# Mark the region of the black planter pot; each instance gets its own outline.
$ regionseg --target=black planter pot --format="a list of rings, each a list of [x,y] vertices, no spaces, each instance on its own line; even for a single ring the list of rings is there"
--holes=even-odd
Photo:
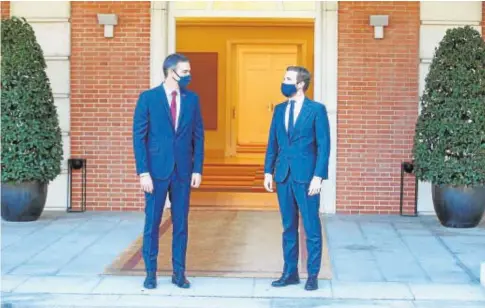
[[[485,186],[465,187],[459,187],[444,185],[432,185],[432,195],[435,211],[442,225],[446,227],[457,228],[471,228],[477,226],[480,222],[483,216],[485,209]]]
[[[38,219],[42,213],[45,205],[47,194],[48,183],[32,182],[26,182],[17,184],[2,183],[1,200],[1,215],[4,220],[9,221],[21,222],[30,221],[34,221]]]

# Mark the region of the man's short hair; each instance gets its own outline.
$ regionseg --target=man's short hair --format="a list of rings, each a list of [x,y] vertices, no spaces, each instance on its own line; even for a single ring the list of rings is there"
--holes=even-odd
[[[170,70],[171,70],[175,69],[178,64],[178,63],[185,62],[189,62],[188,58],[185,56],[179,53],[175,53],[168,55],[165,59],[163,65],[163,72],[165,77],[167,77],[169,69]]]
[[[309,71],[305,68],[301,66],[289,66],[288,68],[287,66],[287,71],[292,71],[297,73],[297,83],[303,82],[305,83],[304,86],[303,90],[305,91],[309,88],[311,79],[311,75]]]

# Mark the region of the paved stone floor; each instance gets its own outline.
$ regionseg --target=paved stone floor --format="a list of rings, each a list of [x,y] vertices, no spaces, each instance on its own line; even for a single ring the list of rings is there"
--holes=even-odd
[[[333,281],[320,280],[320,289],[315,292],[304,292],[303,284],[280,289],[271,288],[269,279],[215,278],[189,277],[193,288],[184,290],[173,287],[167,277],[159,277],[159,288],[148,291],[141,287],[142,277],[101,275],[105,268],[140,234],[143,224],[143,213],[108,213],[92,212],[76,214],[45,212],[39,221],[30,223],[10,223],[2,221],[1,262],[2,284],[2,307],[236,307],[337,307],[341,308],[358,307],[485,307],[485,289],[479,283],[480,263],[485,261],[485,220],[479,227],[472,229],[449,229],[441,227],[434,216],[409,217],[389,216],[326,216],[325,221],[333,272]]]

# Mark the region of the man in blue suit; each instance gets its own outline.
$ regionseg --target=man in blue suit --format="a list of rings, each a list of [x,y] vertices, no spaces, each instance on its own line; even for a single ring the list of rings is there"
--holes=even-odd
[[[188,220],[189,204],[191,187],[198,188],[201,182],[204,154],[204,132],[198,95],[186,89],[191,79],[189,59],[180,54],[171,54],[164,60],[163,67],[165,79],[162,85],[145,91],[140,94],[134,113],[133,128],[133,142],[136,165],[136,171],[139,176],[141,187],[145,194],[145,220],[142,251],[147,275],[143,286],[148,289],[156,288],[157,284],[156,275],[159,244],[159,228],[166,199],[168,193],[171,203],[171,217],[173,225],[172,258],[173,271],[172,283],[182,288],[189,288],[190,284],[185,275],[186,253],[188,237]]]
[[[330,147],[330,135],[328,118],[325,106],[305,97],[305,93],[309,86],[311,77],[309,71],[302,67],[292,66],[287,68],[281,88],[282,94],[287,97],[287,101],[276,106],[274,112],[270,129],[265,161],[265,173],[264,186],[267,191],[273,192],[273,173],[275,178],[278,199],[283,225],[283,240],[284,262],[283,275],[271,285],[275,287],[281,287],[300,282],[298,271],[299,241],[298,227],[300,211],[306,235],[308,254],[307,266],[308,278],[305,286],[306,290],[318,290],[318,275],[321,267],[322,249],[322,236],[319,212],[321,183],[323,179],[328,179],[328,167]]]

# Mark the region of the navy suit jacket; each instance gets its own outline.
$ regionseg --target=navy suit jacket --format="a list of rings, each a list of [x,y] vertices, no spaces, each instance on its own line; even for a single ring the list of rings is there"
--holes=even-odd
[[[293,133],[291,140],[288,136],[285,124],[285,113],[288,102],[281,103],[275,107],[271,124],[265,162],[265,173],[274,174],[274,178],[277,183],[285,180],[291,170],[292,179],[297,182],[304,183],[309,183],[315,175],[324,179],[328,179],[328,168],[330,149],[330,131],[328,117],[326,109],[324,105],[305,98],[301,109],[296,121]]]
[[[168,102],[164,89],[162,85],[142,92],[139,97],[135,109],[133,123],[133,143],[137,174],[149,172],[152,178],[163,180],[169,178],[176,165],[179,176],[184,179],[190,179],[192,173],[202,173],[204,156],[204,131],[198,95],[191,91],[180,89],[180,113],[176,132],[173,126]]]

